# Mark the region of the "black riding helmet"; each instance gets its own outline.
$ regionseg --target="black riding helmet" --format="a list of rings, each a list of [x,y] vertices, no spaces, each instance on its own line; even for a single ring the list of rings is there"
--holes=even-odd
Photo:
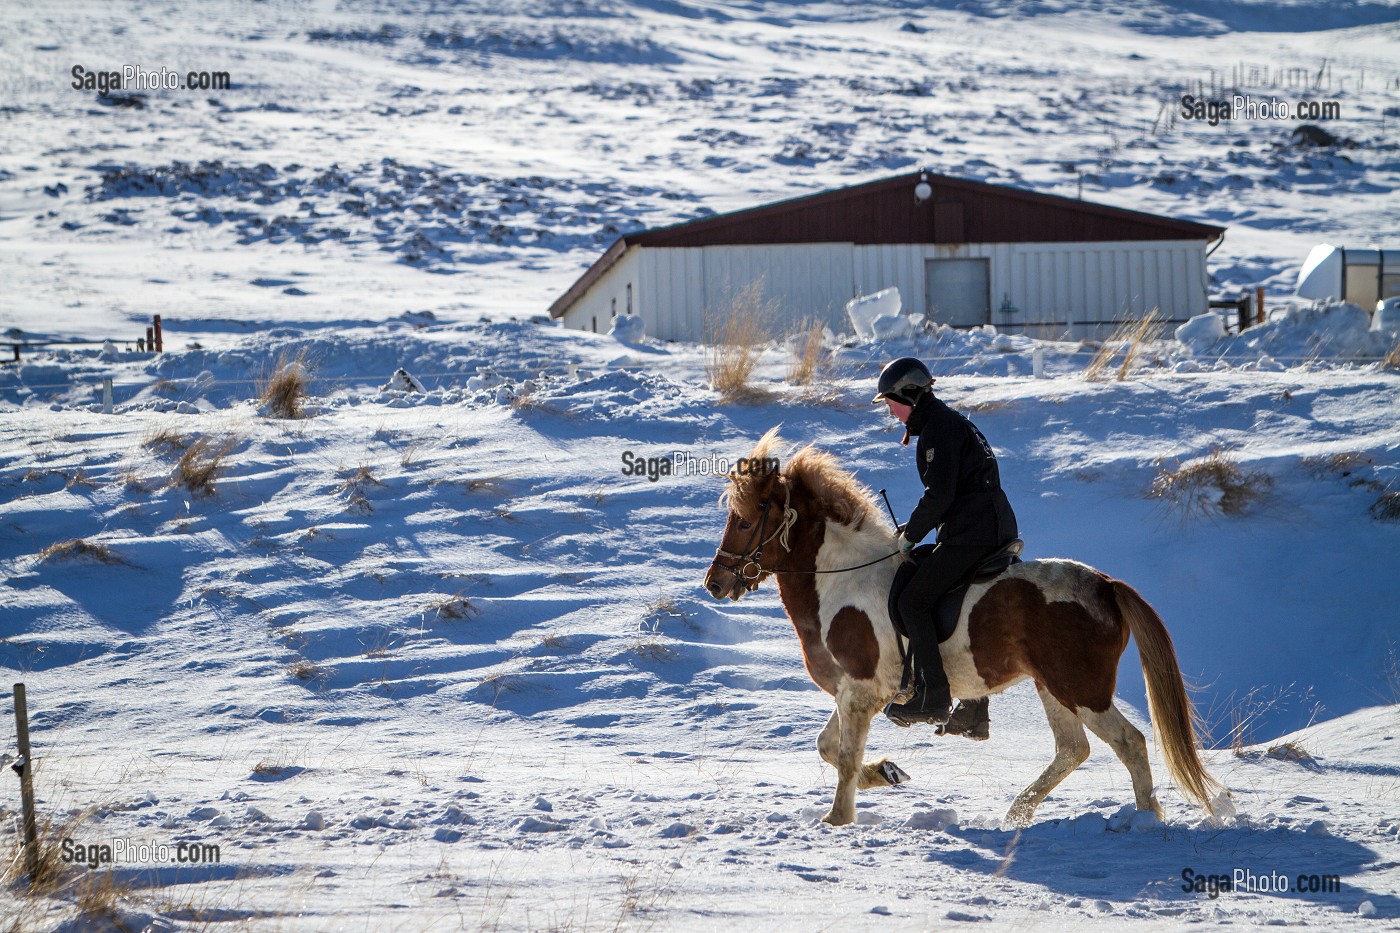
[[[872,404],[878,404],[887,397],[912,407],[916,404],[922,394],[929,389],[934,381],[929,370],[920,360],[910,357],[904,357],[892,361],[883,368],[878,378],[877,393],[872,400]]]

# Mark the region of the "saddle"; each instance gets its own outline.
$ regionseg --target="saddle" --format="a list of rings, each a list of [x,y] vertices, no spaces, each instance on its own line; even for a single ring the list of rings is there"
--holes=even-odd
[[[935,608],[937,640],[941,643],[948,639],[956,628],[965,595],[971,584],[989,582],[1020,561],[1020,554],[1024,547],[1024,540],[1017,538],[1003,545],[985,558],[966,576],[940,598]],[[913,549],[910,555],[912,559],[902,564],[897,571],[888,597],[888,612],[897,632],[907,639],[908,629],[898,609],[898,597],[917,570],[923,559],[935,548],[937,544],[925,544]]]

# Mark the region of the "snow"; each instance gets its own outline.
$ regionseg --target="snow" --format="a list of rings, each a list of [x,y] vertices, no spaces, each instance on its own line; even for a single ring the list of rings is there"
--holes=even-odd
[[[902,302],[898,287],[889,287],[868,295],[859,296],[846,303],[845,308],[852,329],[856,336],[868,340],[878,339],[885,340],[906,336],[910,333],[907,322],[900,320]]]
[[[7,10],[0,145],[0,318],[8,340],[96,340],[27,350],[0,375],[0,666],[28,688],[40,811],[79,843],[217,844],[219,862],[115,864],[115,920],[83,914],[74,888],[36,898],[14,879],[0,890],[0,913],[15,929],[660,929],[987,926],[1177,929],[1188,924],[1394,926],[1400,913],[1395,622],[1400,375],[1382,360],[1395,342],[1347,305],[1283,305],[1301,258],[1316,241],[1369,242],[1393,228],[1396,169],[1382,120],[1395,5],[1236,4],[1197,13],[1151,3],[1119,15],[1089,1],[967,3],[959,9],[814,3],[526,3],[517,10],[392,2],[284,6],[221,1],[144,10],[85,3]],[[868,404],[878,367],[901,354],[928,360],[941,396],[973,418],[994,446],[1031,555],[1081,559],[1137,587],[1165,618],[1203,718],[1209,768],[1233,793],[1213,820],[1186,804],[1151,750],[1166,820],[1134,811],[1128,774],[1100,743],[1022,831],[1002,827],[1009,801],[1049,763],[1053,742],[1029,684],[992,699],[992,740],[976,744],[876,721],[868,751],[898,761],[910,783],[861,793],[855,826],[822,825],[835,777],[813,748],[831,701],[811,684],[771,583],[738,604],[712,602],[699,586],[724,522],[714,475],[624,471],[626,459],[737,458],[768,428],[827,449],[907,514],[919,490],[896,424]],[[720,404],[700,346],[652,341],[628,321],[606,336],[550,325],[543,310],[619,233],[924,166],[954,173],[1095,200],[1230,226],[1210,265],[1222,290],[1266,285],[1275,320],[1235,335],[1206,320],[1143,347],[1120,381],[1121,347],[1098,379],[1084,375],[1100,345],[940,327],[825,336],[817,385],[788,385],[791,340],[763,348],[753,380],[769,393],[746,404]],[[1292,124],[1153,125],[1163,106],[1224,62],[1296,62],[1331,61],[1351,149],[1291,148]],[[129,107],[66,87],[76,63],[231,71],[227,92],[153,92]],[[1338,891],[1184,891],[1183,880],[1235,871],[1339,876]],[[279,363],[298,358],[311,374],[305,418],[279,419],[257,396]],[[1119,669],[1118,702],[1145,731],[1143,680],[1131,647]],[[1191,467],[1225,462],[1245,491],[1190,479]],[[136,352],[151,314],[162,314],[166,354]],[[16,838],[15,785],[0,801],[3,845]],[[180,484],[181,461],[214,464],[209,485]],[[9,712],[0,719],[0,749],[16,746]]]

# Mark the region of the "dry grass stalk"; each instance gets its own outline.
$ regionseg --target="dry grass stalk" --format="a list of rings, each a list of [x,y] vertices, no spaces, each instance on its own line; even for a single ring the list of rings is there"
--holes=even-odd
[[[90,808],[71,811],[61,820],[39,814],[37,821],[37,872],[33,878],[28,877],[28,865],[23,834],[16,825],[3,861],[0,865],[0,888],[31,897],[42,897],[54,894],[64,887],[73,872],[70,866],[62,859],[62,839],[81,837],[80,827],[92,817],[96,809]],[[26,885],[21,892],[17,885],[25,878]]]
[[[658,662],[669,662],[679,656],[679,650],[659,637],[641,639],[630,646],[629,650],[641,657]]]
[[[383,483],[373,476],[371,469],[368,465],[361,465],[358,469],[345,475],[337,490],[347,494],[347,507],[366,515],[374,510],[365,492],[366,487],[371,486],[384,487]]]
[[[1384,369],[1400,369],[1400,341],[1398,341],[1390,350],[1382,360],[1380,366]]]
[[[1116,377],[1119,382],[1126,379],[1134,363],[1139,359],[1145,346],[1159,339],[1165,327],[1158,308],[1154,307],[1139,320],[1124,320],[1102,344],[1084,372],[1084,379],[1091,381],[1098,381],[1104,378],[1115,356],[1121,351],[1124,358],[1118,368]]]
[[[1339,474],[1343,477],[1347,477],[1360,468],[1372,465],[1375,461],[1368,454],[1352,451],[1346,451],[1325,456],[1302,458],[1299,462],[1301,467],[1313,476],[1322,477],[1332,474]]]
[[[1180,509],[1183,522],[1194,514],[1238,516],[1247,513],[1252,505],[1264,497],[1273,482],[1272,477],[1260,471],[1246,472],[1223,451],[1216,449],[1205,457],[1186,462],[1174,469],[1164,469],[1154,478],[1148,496],[1171,504]]]
[[[760,358],[763,347],[770,339],[770,322],[776,312],[776,302],[763,300],[763,284],[760,278],[742,289],[732,299],[727,309],[711,314],[705,338],[705,367],[707,379],[711,387],[720,393],[722,402],[753,402],[765,399],[770,394],[753,386],[751,380]]]
[[[103,872],[89,871],[77,882],[75,903],[80,917],[87,921],[103,921],[102,927],[110,925],[117,929],[123,928],[120,902],[133,894],[133,886],[119,880],[109,867]]]
[[[105,564],[120,564],[125,562],[104,544],[91,542],[81,538],[76,538],[53,544],[40,551],[38,556],[41,561],[60,560],[72,560],[82,558],[92,559]]]
[[[289,665],[287,669],[290,676],[302,681],[311,681],[325,679],[328,675],[327,671],[310,660],[302,658]]]
[[[1390,491],[1382,494],[1369,508],[1369,512],[1373,518],[1380,521],[1395,522],[1400,522],[1400,491]]]
[[[795,385],[810,386],[819,378],[824,376],[829,360],[824,352],[825,325],[818,321],[807,318],[795,332],[789,335],[787,342],[791,353],[788,364],[787,381]]]
[[[305,417],[304,405],[308,394],[307,389],[311,376],[311,371],[304,349],[291,358],[284,354],[280,355],[273,374],[259,386],[259,396],[264,414],[283,419],[299,419]]]
[[[142,446],[150,450],[161,450],[172,453],[183,452],[188,445],[188,441],[174,426],[167,425],[149,430],[142,439]]]
[[[480,614],[480,609],[468,599],[459,593],[447,599],[436,602],[428,608],[440,618],[457,619],[468,619]]]
[[[214,479],[222,468],[224,459],[236,445],[234,440],[226,438],[217,442],[206,436],[201,436],[190,443],[176,464],[172,485],[183,486],[194,495],[207,496],[215,494]]]

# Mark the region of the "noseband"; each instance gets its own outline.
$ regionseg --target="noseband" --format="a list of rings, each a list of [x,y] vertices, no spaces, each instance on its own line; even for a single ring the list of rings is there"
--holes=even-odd
[[[746,581],[756,582],[763,573],[771,572],[760,563],[764,547],[776,537],[785,550],[789,548],[788,533],[798,517],[796,510],[790,508],[790,488],[785,479],[782,483],[785,495],[782,521],[773,532],[753,546],[754,542],[762,536],[766,528],[771,504],[767,499],[763,503],[759,521],[745,546],[745,553],[737,554],[717,548],[714,564]],[[732,567],[719,561],[720,556],[739,562]]]

